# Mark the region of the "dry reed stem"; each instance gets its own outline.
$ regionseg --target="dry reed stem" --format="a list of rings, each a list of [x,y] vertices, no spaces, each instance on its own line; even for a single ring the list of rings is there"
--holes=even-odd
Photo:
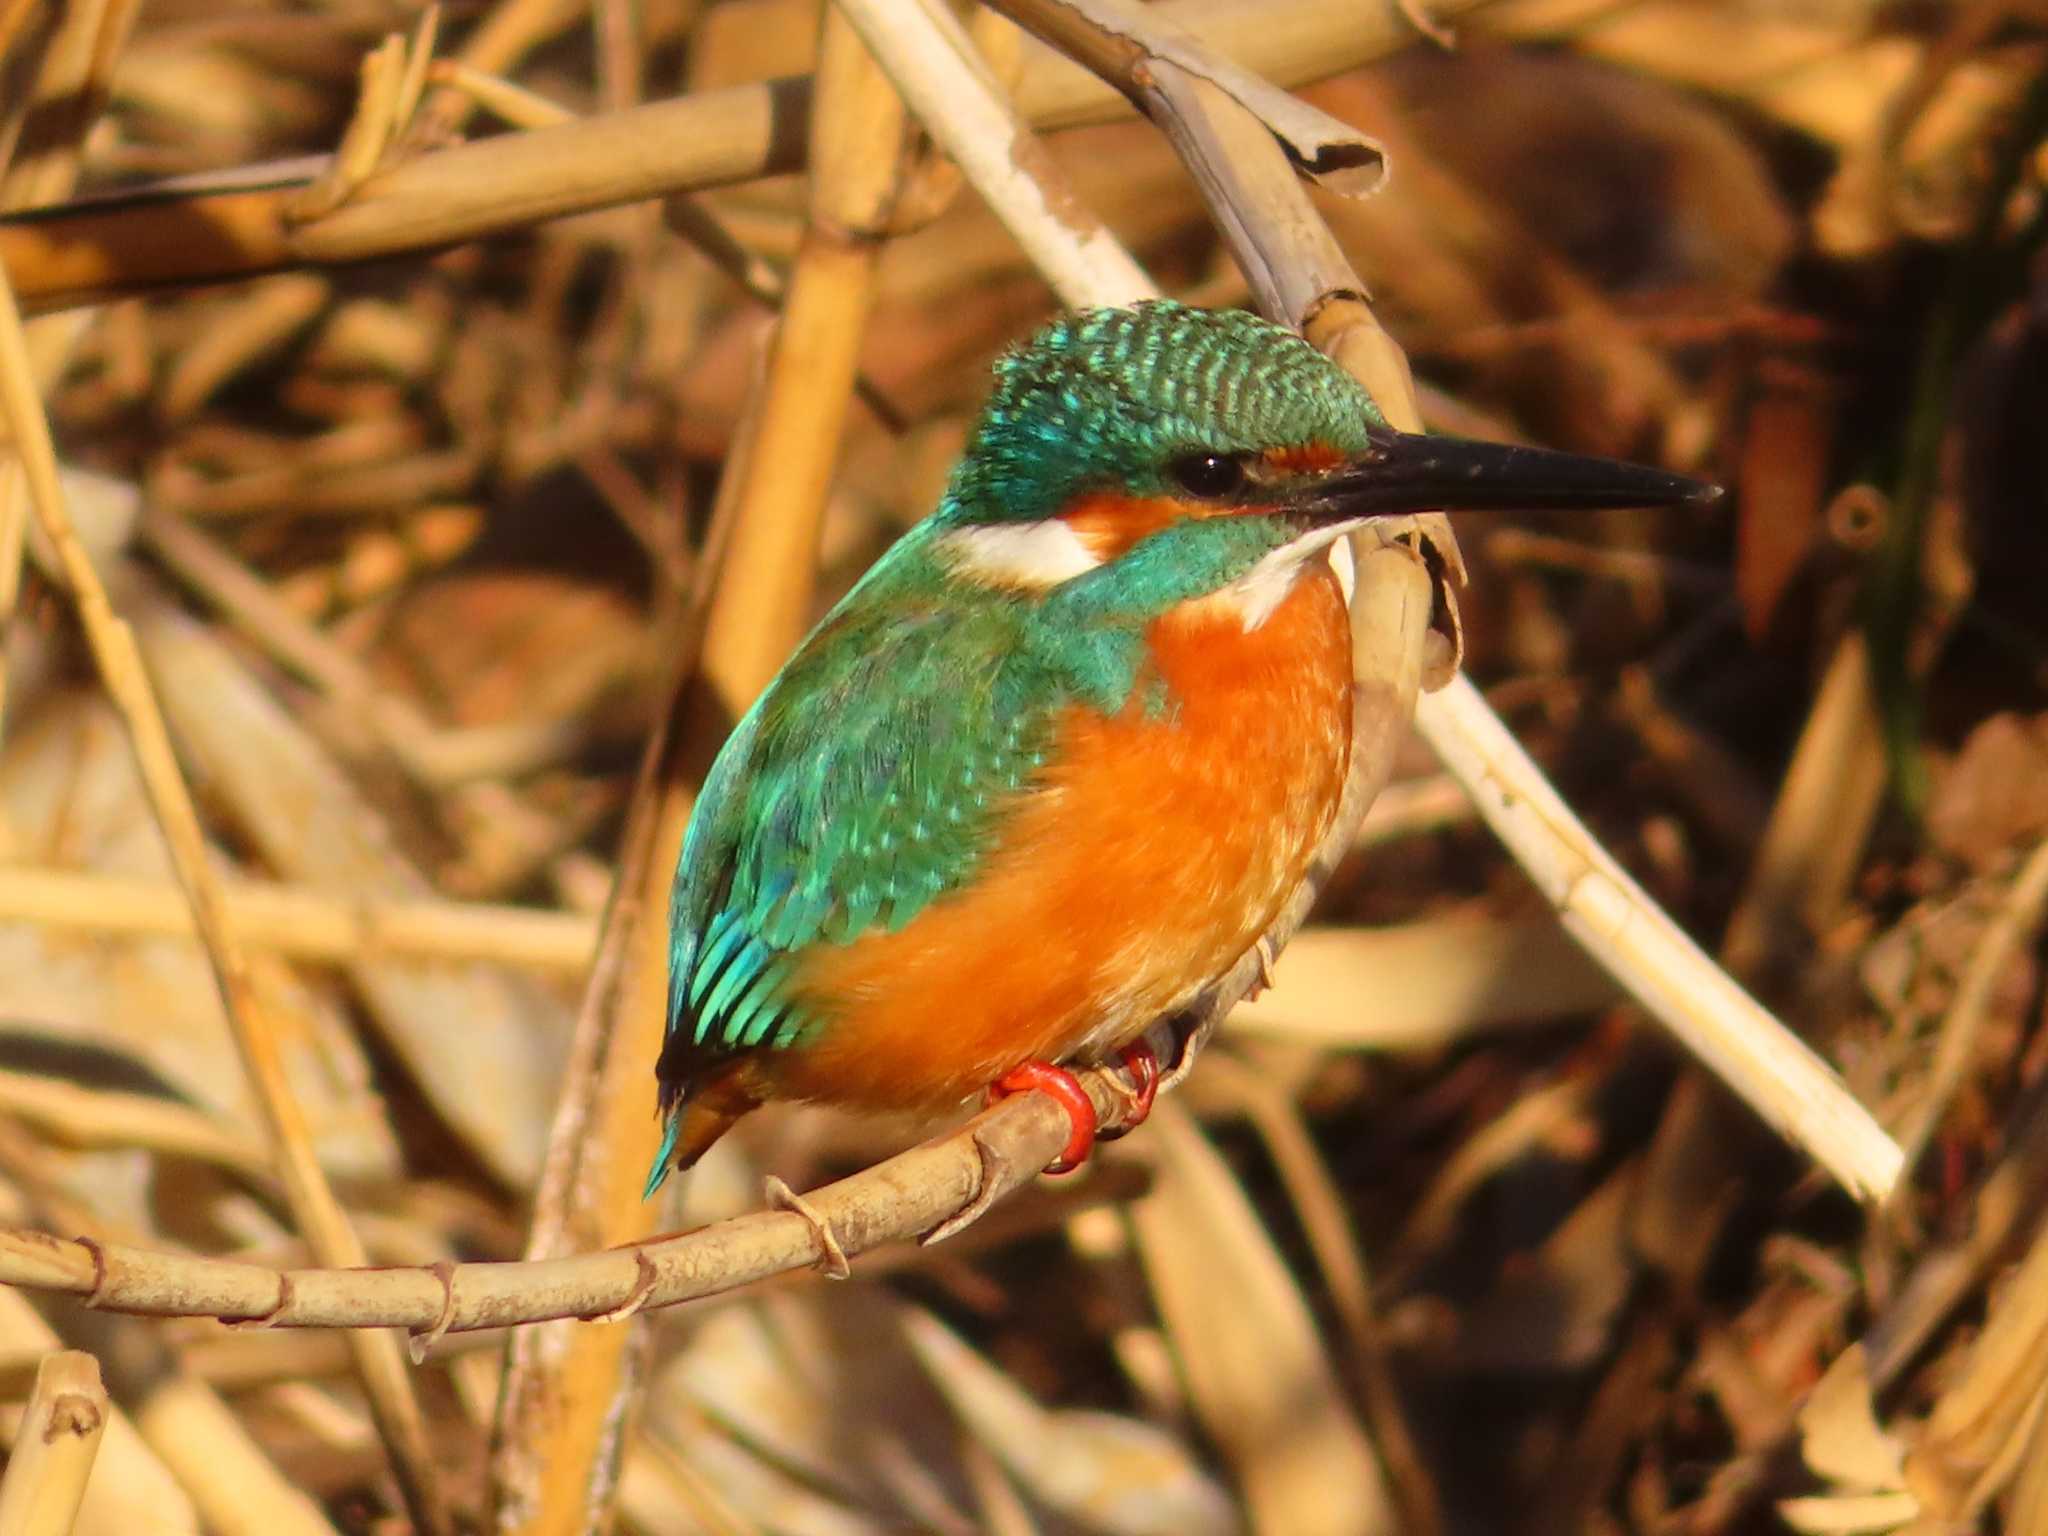
[[[0,124],[0,142],[12,141],[12,155],[0,180],[0,211],[18,210],[66,197],[76,184],[81,144],[109,99],[112,68],[139,7],[131,0],[96,1],[63,8],[46,39],[33,86],[5,107],[6,121]],[[0,460],[0,725],[4,725],[9,681],[5,650],[17,607],[29,507],[25,480],[9,455]],[[45,321],[31,326],[30,355],[40,363],[67,352],[79,327]]]
[[[0,1484],[0,1536],[70,1536],[110,1411],[98,1363],[90,1354],[66,1350],[43,1359]]]
[[[1788,936],[1813,933],[1832,920],[1849,889],[1883,798],[1887,770],[1866,640],[1860,630],[1850,632],[1836,646],[1791,757],[1721,949],[1728,969],[1745,977],[1760,974],[1796,940]]]
[[[1407,1536],[1432,1536],[1443,1529],[1444,1517],[1436,1485],[1403,1408],[1392,1361],[1372,1306],[1373,1288],[1359,1239],[1341,1190],[1292,1096],[1274,1080],[1251,1069],[1235,1054],[1217,1053],[1204,1071],[1205,1092],[1212,1083],[1241,1109],[1258,1133],[1299,1220],[1350,1349],[1355,1385],[1402,1514],[1401,1529]]]
[[[666,712],[646,745],[622,839],[617,873],[578,1015],[525,1250],[528,1263],[539,1265],[648,1231],[658,1207],[636,1196],[659,1137],[650,1101],[647,1065],[658,1051],[663,1017],[665,898],[683,807],[672,764],[676,733],[703,629],[694,622],[680,654]],[[493,1521],[499,1530],[575,1529],[607,1506],[615,1491],[622,1439],[607,1446],[605,1426],[621,1393],[636,1385],[644,1341],[640,1327],[596,1331],[541,1327],[509,1339],[492,1464]],[[730,505],[715,513],[714,543],[722,549]],[[707,594],[700,587],[691,613],[703,613]],[[706,580],[718,566],[715,554],[701,569]],[[431,1335],[414,1346],[423,1356]]]
[[[1853,1196],[1870,1203],[1887,1199],[1902,1172],[1902,1151],[1818,1056],[1761,1006],[1703,952],[1600,846],[1520,748],[1469,681],[1460,678],[1418,707],[1417,728],[1470,793],[1484,817],[1558,912],[1561,922],[1658,1021],[1777,1132],[1816,1160]]]
[[[908,122],[894,91],[835,12],[824,15],[812,128],[809,224],[783,296],[743,455],[734,459],[720,509],[732,528],[704,623],[702,675],[736,719],[787,657],[809,622],[821,528],[854,390],[879,247],[908,172]],[[503,1398],[498,1457],[499,1529],[531,1536],[573,1536],[604,1515],[615,1493],[621,1442],[612,1427],[638,1382],[632,1328],[521,1339]],[[666,1023],[666,900],[689,800],[679,783],[662,784],[660,826],[639,895],[645,918],[598,1083],[595,1111],[582,1117],[577,1152],[580,1219],[529,1248],[535,1258],[638,1238],[649,1230],[660,1208],[643,1197],[644,1174],[659,1141],[645,1066],[658,1054]]]
[[[162,715],[129,626],[113,611],[90,557],[69,523],[49,428],[33,379],[20,317],[11,288],[0,271],[0,401],[24,466],[33,510],[55,554],[104,685],[128,731],[137,766],[181,886],[185,890],[238,1047],[258,1099],[293,1216],[313,1250],[331,1264],[361,1263],[364,1253],[315,1159],[302,1112],[290,1089],[275,1040],[264,1018],[239,945],[229,929],[196,811],[179,770]],[[359,1369],[415,1518],[430,1533],[449,1529],[427,1445],[424,1423],[395,1340],[365,1333],[354,1341]]]
[[[1995,990],[2015,957],[2031,945],[2040,928],[2048,901],[2048,842],[2042,842],[2029,854],[1972,952],[1956,987],[1954,998],[1941,1026],[1923,1097],[1899,1135],[1908,1168],[1918,1163],[1955,1094],[1976,1066],[1979,1043]]]
[[[16,278],[23,303],[38,311],[172,286],[433,249],[571,214],[802,169],[811,95],[808,77],[699,93],[541,130],[504,135],[419,155],[379,170],[334,214],[293,227],[285,210],[308,173],[302,168],[244,171],[234,188],[205,194],[141,195],[0,226],[0,261]],[[1169,0],[1158,11],[1254,73],[1284,87],[1326,77],[1402,47],[1413,34],[1393,6],[1369,17],[1319,0]],[[1033,50],[1017,85],[1019,115],[1040,126],[1077,126],[1129,114],[1117,91],[1046,50]],[[1440,6],[1445,13],[1476,7],[1482,0]]]
[[[752,412],[742,421],[708,531],[691,598],[673,639],[667,705],[643,752],[619,849],[617,870],[579,1008],[525,1246],[528,1263],[540,1265],[648,1230],[657,1208],[636,1196],[659,1135],[648,1101],[647,1063],[657,1054],[665,1015],[665,901],[685,803],[675,772],[680,730],[708,623],[710,594],[723,569],[737,504],[730,487],[749,456]],[[602,1337],[537,1327],[508,1340],[492,1467],[493,1519],[500,1528],[547,1529],[601,1514],[615,1495],[625,1440],[614,1438],[607,1456],[600,1437],[620,1394],[636,1384],[641,1329],[621,1329]],[[579,1437],[559,1464],[552,1453],[565,1430]],[[614,1321],[629,1318],[639,1301],[599,1313]],[[440,1330],[431,1330],[414,1344],[421,1355]]]
[[[775,325],[747,469],[738,484],[733,544],[713,602],[704,655],[704,672],[736,719],[789,655],[809,624],[822,521],[849,412],[882,232],[901,185],[907,144],[903,107],[836,11],[825,12],[811,148],[812,188],[808,223]]]
[[[1893,1186],[1901,1163],[1898,1149],[1821,1060],[1721,972],[1613,861],[1572,813],[1466,679],[1456,676],[1418,703],[1416,726],[1555,907],[1566,927],[1636,997],[1771,1124],[1828,1168],[1855,1194],[1881,1200]],[[1303,217],[1252,217],[1240,212],[1224,220],[1255,288],[1274,303],[1315,304],[1322,294],[1360,290],[1334,245]],[[1177,107],[1188,123],[1179,138],[1191,150],[1259,152],[1249,139],[1224,139],[1215,128],[1214,88],[1155,64],[1162,105]],[[1375,396],[1392,422],[1406,430],[1421,430],[1420,414],[1403,370],[1390,368]],[[1262,184],[1278,197],[1277,180],[1269,172]]]
[[[89,1088],[64,1079],[0,1069],[0,1112],[37,1132],[56,1145],[82,1148],[131,1147],[212,1163],[258,1180],[268,1179],[273,1165],[267,1145],[224,1127],[214,1115],[173,1101],[145,1094]]]
[[[361,899],[280,883],[231,880],[221,883],[222,906],[228,930],[244,945],[299,959],[334,962],[422,959],[470,960],[579,975],[590,965],[598,930],[597,920],[577,913],[476,903]],[[0,921],[22,921],[106,935],[192,937],[196,931],[189,904],[177,887],[154,880],[10,864],[0,874]]]
[[[638,1312],[718,1293],[817,1263],[821,1254],[816,1229],[803,1215],[757,1212],[681,1235],[553,1260],[289,1270],[0,1227],[0,1284],[68,1293],[97,1308],[155,1316],[195,1316],[276,1328],[407,1329],[425,1350],[442,1334],[567,1318],[623,1321]],[[993,1202],[1036,1177],[1066,1141],[1066,1113],[1038,1093],[1006,1099],[959,1129],[805,1196],[849,1256],[932,1231],[971,1204]],[[1083,1075],[1105,1128],[1123,1124],[1128,1101],[1094,1072]]]
[[[1327,189],[1344,195],[1363,196],[1377,190],[1386,176],[1383,150],[1364,134],[1226,58],[1152,9],[1119,0],[996,0],[995,8],[1085,66],[1139,104],[1152,83],[1156,64],[1164,62],[1210,81],[1283,143],[1295,168]]]
[[[136,1428],[194,1500],[212,1536],[335,1536],[335,1530],[316,1501],[273,1464],[238,1414],[209,1383],[187,1370],[171,1369],[133,1403]]]
[[[145,1518],[157,1536],[183,1536],[200,1531],[201,1518],[179,1481],[120,1405],[110,1406],[97,1458],[97,1475],[89,1480],[84,1506],[76,1523],[82,1536],[129,1536]],[[63,1341],[27,1297],[14,1289],[0,1289],[0,1347],[11,1357],[28,1358],[20,1386],[29,1388],[41,1361],[64,1348]]]
[[[957,18],[938,0],[835,0],[930,133],[960,167],[1048,283],[1072,306],[1128,304],[1157,290],[1094,215],[1081,207],[1064,178],[1005,99]]]

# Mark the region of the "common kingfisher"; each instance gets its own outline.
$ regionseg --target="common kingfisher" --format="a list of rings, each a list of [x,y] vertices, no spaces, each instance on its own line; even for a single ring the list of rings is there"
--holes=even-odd
[[[1250,315],[1157,302],[1060,318],[996,364],[994,388],[936,509],[901,538],[821,621],[734,729],[708,773],[685,836],[673,890],[668,1030],[656,1072],[666,1133],[647,1187],[694,1163],[736,1119],[768,1100],[809,1100],[875,1110],[939,1110],[981,1091],[1048,1090],[1073,1122],[1057,1172],[1086,1158],[1097,1126],[1091,1102],[1063,1063],[1124,1058],[1141,1087],[1158,1080],[1141,1035],[1229,969],[1267,929],[1331,826],[1347,774],[1352,716],[1351,628],[1329,546],[1373,518],[1416,511],[1673,506],[1712,499],[1713,486],[1615,461],[1392,430],[1361,384],[1295,334]]]

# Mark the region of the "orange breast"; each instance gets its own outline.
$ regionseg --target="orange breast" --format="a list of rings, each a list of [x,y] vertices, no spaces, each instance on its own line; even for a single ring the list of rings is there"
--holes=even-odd
[[[1351,713],[1349,628],[1341,595],[1326,565],[1317,560],[1262,626],[1247,634],[1235,609],[1221,599],[1187,606],[1152,626],[1151,655],[1175,702],[1162,717],[1149,719],[1140,699],[1112,720],[1075,708],[1062,724],[1050,783],[1006,824],[1002,842],[973,886],[933,905],[897,934],[871,934],[846,947],[817,947],[807,957],[796,983],[834,1018],[812,1045],[759,1062],[775,1093],[880,1108],[935,1108],[970,1095],[1024,1059],[1103,1054],[1192,997],[1247,950],[1297,883],[1333,818],[1348,764]]]

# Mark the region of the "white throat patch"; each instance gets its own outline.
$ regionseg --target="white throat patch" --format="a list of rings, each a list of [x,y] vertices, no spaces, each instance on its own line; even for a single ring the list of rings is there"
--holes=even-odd
[[[1360,518],[1318,527],[1267,553],[1249,572],[1218,592],[1215,597],[1232,604],[1240,614],[1244,631],[1248,634],[1262,626],[1292,590],[1311,559],[1326,558],[1331,546],[1368,521]]]
[[[1011,525],[974,525],[949,530],[936,541],[936,551],[959,573],[990,585],[1043,591],[1099,567],[1102,563],[1087,547],[1072,527],[1058,517],[1038,521]]]

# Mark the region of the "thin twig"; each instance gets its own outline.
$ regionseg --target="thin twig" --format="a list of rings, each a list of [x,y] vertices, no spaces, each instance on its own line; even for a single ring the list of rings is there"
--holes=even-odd
[[[819,1255],[816,1225],[792,1212],[760,1212],[675,1236],[558,1259],[432,1266],[279,1270],[253,1264],[0,1228],[0,1284],[69,1293],[98,1308],[149,1315],[210,1317],[278,1328],[408,1329],[425,1349],[441,1334],[566,1318],[623,1320],[633,1313],[719,1293],[815,1263]],[[974,1202],[993,1202],[1029,1181],[1058,1154],[1070,1130],[1065,1112],[1041,1094],[1009,1097],[957,1130],[805,1196],[850,1257],[931,1231]],[[1083,1076],[1105,1128],[1124,1124],[1128,1100],[1095,1072]]]

